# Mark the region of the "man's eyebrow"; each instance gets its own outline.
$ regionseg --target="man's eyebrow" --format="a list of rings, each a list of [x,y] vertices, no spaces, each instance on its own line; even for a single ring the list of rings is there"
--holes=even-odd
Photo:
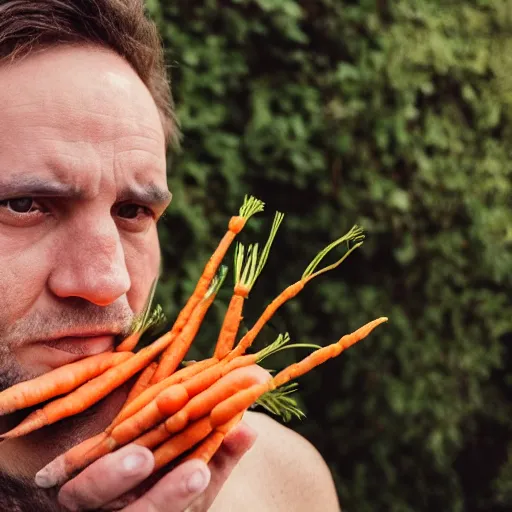
[[[78,200],[87,199],[88,195],[86,191],[80,189],[74,185],[60,182],[53,182],[37,177],[22,177],[18,176],[10,181],[4,181],[0,180],[0,200],[15,197],[33,196],[60,197]],[[153,184],[143,186],[127,187],[120,192],[116,201],[129,201],[138,202],[150,205],[166,205],[172,200],[172,193],[167,189]]]
[[[58,182],[53,182],[37,177],[22,177],[18,176],[10,181],[4,181],[0,180],[0,198],[31,196],[71,197],[78,199],[82,199],[85,195],[82,191],[78,190],[75,186]]]
[[[172,194],[168,189],[160,187],[154,184],[148,184],[150,185],[143,186],[131,187],[123,189],[118,196],[118,201],[131,201],[144,204],[167,205],[172,200]]]

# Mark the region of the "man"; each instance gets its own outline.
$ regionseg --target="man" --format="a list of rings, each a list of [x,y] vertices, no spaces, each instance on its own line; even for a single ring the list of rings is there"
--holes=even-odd
[[[115,337],[125,332],[133,317],[142,310],[161,263],[156,224],[171,200],[166,177],[166,146],[178,136],[156,28],[144,16],[141,4],[136,0],[0,0],[0,296],[0,389],[7,387],[83,357],[113,349]],[[0,510],[35,511],[102,509],[130,512],[231,511],[338,511],[339,507],[329,471],[318,453],[303,439],[262,414],[246,414],[243,424],[230,434],[209,467],[197,460],[182,464],[149,486],[139,486],[153,470],[152,452],[132,444],[96,462],[58,490],[39,489],[34,482],[35,473],[63,451],[102,430],[119,409],[126,395],[125,387],[82,414],[25,437],[0,444]],[[19,418],[0,418],[1,431],[11,428]]]

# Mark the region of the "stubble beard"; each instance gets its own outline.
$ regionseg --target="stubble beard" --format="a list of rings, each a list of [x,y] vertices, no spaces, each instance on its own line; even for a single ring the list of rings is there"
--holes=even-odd
[[[76,325],[118,325],[122,338],[128,334],[133,314],[127,305],[117,308],[98,308],[92,304],[88,305],[77,299],[77,303],[81,303],[79,308],[72,307],[53,316],[36,314],[29,319],[23,319],[9,326],[0,324],[0,392],[18,383],[40,376],[40,372],[32,371],[21,366],[15,356],[16,348],[22,346],[27,339],[41,339]],[[32,479],[8,474],[0,470],[0,509],[18,512],[55,512],[67,510],[59,505],[57,499],[58,489],[42,489],[36,486]],[[98,424],[105,422],[105,417],[112,416],[112,405],[105,405],[106,401],[113,402],[116,408],[116,398],[110,401],[109,397],[74,417],[68,418],[53,426],[51,436],[45,437],[45,448],[56,449],[61,453],[101,430]],[[10,422],[18,422],[36,407],[11,415]],[[122,399],[117,402],[122,405],[123,391],[117,394]]]
[[[40,373],[22,367],[17,360],[15,354],[18,349],[32,342],[54,337],[56,333],[67,332],[79,326],[86,330],[90,330],[96,327],[107,327],[119,333],[118,339],[128,336],[134,315],[127,302],[119,302],[106,307],[97,306],[82,299],[73,297],[66,299],[65,305],[54,311],[36,311],[27,316],[10,323],[8,323],[0,317],[0,390],[3,390],[15,384],[38,376]]]

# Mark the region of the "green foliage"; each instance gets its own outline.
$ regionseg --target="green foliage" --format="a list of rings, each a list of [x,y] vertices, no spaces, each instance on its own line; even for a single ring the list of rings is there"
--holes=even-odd
[[[248,328],[267,302],[287,285],[297,280],[316,253],[355,223],[366,227],[367,242],[335,272],[312,283],[297,299],[285,306],[258,343],[275,338],[276,332],[288,330],[294,340],[325,345],[379,315],[391,319],[363,343],[299,381],[307,420],[291,424],[317,446],[333,470],[343,508],[356,511],[459,511],[510,510],[512,503],[510,479],[512,459],[506,464],[506,444],[512,437],[510,364],[505,337],[512,332],[512,317],[509,313],[512,259],[512,169],[510,165],[512,100],[512,12],[508,0],[395,0],[153,0],[146,2],[164,37],[184,139],[182,150],[169,165],[169,182],[175,198],[161,229],[165,271],[156,295],[172,319],[195,285],[198,274],[247,192],[267,202],[266,214],[254,217],[241,239],[253,241],[262,228],[268,229],[275,209],[287,214],[261,278],[255,285],[244,316]],[[192,358],[209,354],[231,293],[225,285]],[[271,362],[276,367],[304,355],[297,350]]]

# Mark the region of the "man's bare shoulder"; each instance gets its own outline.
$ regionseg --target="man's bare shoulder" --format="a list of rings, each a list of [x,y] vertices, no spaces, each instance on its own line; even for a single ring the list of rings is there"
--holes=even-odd
[[[233,510],[248,512],[256,511],[261,512],[303,512],[339,512],[340,509],[332,477],[326,463],[315,448],[304,438],[265,415],[258,413],[247,413],[244,417],[244,421],[258,432],[258,438],[253,448],[243,458],[230,477],[210,510],[214,512],[229,512]]]

